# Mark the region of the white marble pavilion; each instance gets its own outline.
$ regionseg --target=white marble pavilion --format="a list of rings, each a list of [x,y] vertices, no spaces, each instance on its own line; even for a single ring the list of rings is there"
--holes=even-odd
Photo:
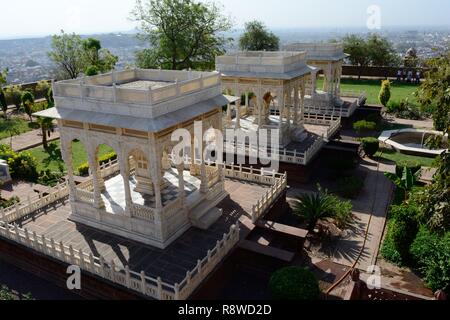
[[[179,128],[188,129],[193,137],[194,121],[202,121],[204,131],[210,128],[222,129],[222,106],[231,102],[222,93],[220,74],[212,72],[145,70],[135,69],[78,79],[58,82],[53,85],[56,107],[35,115],[57,119],[60,131],[62,155],[67,166],[70,190],[71,220],[105,231],[160,248],[165,248],[192,226],[207,230],[222,214],[215,206],[227,196],[224,187],[223,166],[206,166],[202,155],[193,153],[195,141],[192,140],[191,157],[196,159],[195,163],[175,165],[169,160],[175,143],[171,141],[172,132]],[[72,156],[72,143],[75,139],[83,143],[87,151],[92,179],[91,188],[79,189],[75,183]],[[114,176],[114,169],[109,176],[101,172],[98,159],[98,147],[103,144],[110,146],[117,154],[117,171],[121,173]]]
[[[306,87],[305,108],[305,112],[315,114],[324,114],[345,117],[349,117],[353,114],[361,99],[360,93],[352,93],[350,98],[341,96],[341,84],[342,68],[345,58],[349,57],[344,52],[344,47],[342,43],[293,43],[283,47],[284,50],[291,51],[301,51],[306,52],[306,56],[307,64],[315,67],[308,78]],[[323,86],[320,91],[316,85],[317,79],[321,72],[324,78]]]

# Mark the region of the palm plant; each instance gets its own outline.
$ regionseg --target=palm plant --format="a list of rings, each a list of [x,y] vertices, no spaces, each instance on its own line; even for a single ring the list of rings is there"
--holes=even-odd
[[[308,231],[313,232],[318,221],[325,218],[333,217],[334,215],[333,209],[335,201],[326,191],[322,191],[319,187],[319,192],[314,194],[305,194],[298,197],[293,209],[293,213],[305,219],[308,223]]]
[[[398,188],[404,191],[405,198],[405,202],[408,198],[409,192],[412,190],[415,184],[420,177],[420,170],[415,174],[413,174],[411,169],[407,167],[404,167],[402,175],[400,176],[396,174],[392,173],[385,173],[385,176],[393,182],[396,186]]]

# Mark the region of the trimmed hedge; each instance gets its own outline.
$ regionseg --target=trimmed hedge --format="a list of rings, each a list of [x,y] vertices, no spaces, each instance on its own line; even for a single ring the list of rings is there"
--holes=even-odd
[[[102,165],[108,163],[109,161],[113,161],[117,159],[117,154],[113,152],[109,153],[108,153],[98,158],[99,165]],[[89,165],[88,163],[84,163],[77,168],[78,173],[82,176],[85,176],[89,174]]]
[[[359,134],[361,134],[367,132],[372,132],[376,130],[377,126],[378,125],[374,122],[367,121],[365,120],[360,120],[362,121],[355,122],[353,125],[353,129]]]
[[[274,299],[279,300],[315,300],[319,298],[321,293],[318,281],[313,273],[306,268],[296,267],[286,267],[275,272],[270,279],[269,286],[270,291]]]
[[[362,143],[362,147],[365,153],[368,157],[373,157],[378,151],[380,147],[379,146],[379,142],[377,138],[369,137],[365,138],[364,137],[361,141]]]

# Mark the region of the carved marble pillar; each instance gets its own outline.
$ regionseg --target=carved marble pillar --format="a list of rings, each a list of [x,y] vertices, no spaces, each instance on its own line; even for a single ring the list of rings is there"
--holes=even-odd
[[[294,116],[293,118],[294,126],[296,126],[298,125],[299,117],[299,85],[297,84],[295,84],[294,91]]]
[[[150,142],[150,150],[149,154],[150,170],[151,180],[153,181],[154,191],[155,203],[155,207],[157,212],[161,212],[163,207],[161,192],[162,174],[161,175],[162,159],[162,155],[156,144],[156,138],[152,135]]]
[[[240,127],[241,111],[241,101],[239,100],[237,101],[236,102],[236,129],[240,129],[241,125]]]
[[[102,192],[104,189],[104,182],[100,175],[99,168],[98,159],[96,154],[97,148],[91,143],[87,147],[89,165],[93,180],[94,192],[94,207],[98,209],[104,208],[105,206],[101,196]]]
[[[291,126],[291,117],[292,99],[292,92],[291,88],[289,88],[289,92],[288,94],[285,102],[287,106],[286,113],[287,127],[290,128]]]
[[[185,198],[186,196],[185,191],[184,172],[184,165],[180,165],[176,168],[178,169],[179,189],[179,198],[181,202],[182,206],[185,202]]]
[[[125,210],[125,215],[129,217],[131,217],[131,212],[132,200],[130,182],[130,172],[129,159],[128,154],[123,149],[119,157],[119,161],[120,173],[123,179],[124,184],[125,198],[126,207]]]
[[[70,200],[72,201],[76,200],[76,186],[74,178],[74,172],[72,156],[72,145],[71,147],[72,142],[63,138],[61,138],[61,149],[63,161],[65,162],[67,169],[68,180],[70,193]]]
[[[203,195],[204,194],[208,193],[208,180],[206,167],[204,159],[203,160],[203,156],[201,160],[200,171],[200,178],[201,180],[200,191]]]
[[[229,102],[227,105],[227,116],[226,118],[227,126],[230,126],[232,121],[231,110],[232,112],[231,108],[231,104]]]
[[[283,124],[283,117],[285,109],[285,100],[284,98],[285,96],[283,91],[282,94],[281,94],[278,102],[279,104],[279,125],[280,135],[282,130]]]

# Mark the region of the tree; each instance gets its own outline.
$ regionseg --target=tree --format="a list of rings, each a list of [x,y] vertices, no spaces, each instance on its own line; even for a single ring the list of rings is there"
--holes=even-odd
[[[430,230],[440,232],[450,231],[450,153],[447,152],[442,154],[439,158],[438,163],[438,169],[433,182],[430,186],[427,186],[423,192],[420,192],[415,195],[415,199],[421,207],[422,213],[420,217],[420,222],[426,225]]]
[[[39,125],[41,129],[42,133],[42,141],[43,147],[46,151],[48,148],[48,139],[47,139],[53,131],[55,127],[53,121],[54,120],[50,118],[38,117],[37,122]]]
[[[108,72],[114,68],[118,60],[118,57],[114,55],[108,50],[102,48],[101,43],[98,39],[93,38],[89,38],[82,41],[84,59],[83,64],[84,69],[83,70],[86,75],[91,76],[100,73]]]
[[[344,51],[351,56],[348,58],[353,65],[358,66],[358,79],[361,79],[362,69],[370,64],[369,48],[365,39],[356,35],[349,35],[344,37],[343,41],[344,45]]]
[[[67,34],[62,30],[60,35],[54,35],[52,38],[52,45],[51,43],[52,51],[48,52],[49,57],[56,65],[59,72],[64,79],[75,79],[83,69],[83,55],[82,40],[80,36],[75,34]]]
[[[389,80],[385,80],[383,81],[382,82],[381,89],[379,95],[379,100],[381,104],[386,108],[391,97],[391,91],[390,82]]]
[[[165,69],[180,70],[189,68],[196,69],[214,69],[216,56],[225,53],[225,45],[230,41],[222,34],[231,28],[230,19],[222,15],[218,6],[213,3],[204,3],[192,0],[137,0],[132,14],[134,20],[140,22],[141,30],[139,38],[148,41],[151,47],[151,53],[148,49],[144,54],[137,53],[137,66],[144,68],[157,66]]]
[[[4,86],[7,82],[7,75],[8,71],[7,69],[1,72],[0,73],[0,106],[2,109],[4,118],[7,119],[7,110],[8,106],[5,93],[3,89],[3,84]]]
[[[78,77],[80,73],[85,72],[89,68],[93,67],[97,68],[98,72],[107,72],[113,69],[118,60],[118,57],[111,54],[109,50],[102,48],[99,40],[92,38],[82,40],[80,36],[76,34],[67,34],[63,31],[61,31],[61,35],[54,35],[52,38],[52,51],[48,53],[49,57],[57,65],[57,72],[62,79],[74,79]]]
[[[34,96],[31,92],[27,91],[24,91],[21,97],[22,104],[24,109],[26,113],[29,117],[30,118],[30,122],[32,122],[32,118],[33,108],[35,100]]]
[[[22,95],[23,91],[19,85],[13,85],[6,88],[5,92],[7,103],[8,101],[13,104],[14,104],[18,112],[20,110],[22,102]]]
[[[399,65],[401,60],[399,56],[395,51],[393,47],[393,44],[386,39],[376,34],[373,34],[368,38],[367,43],[368,52],[370,59],[371,65],[376,66],[394,66]]]
[[[435,129],[446,133],[450,133],[450,51],[446,53],[446,54],[436,58],[431,59],[426,63],[430,69],[426,74],[426,79],[422,84],[417,93],[418,99],[424,108],[432,110],[431,111],[434,122]]]
[[[244,34],[240,37],[239,42],[239,46],[241,50],[252,51],[275,51],[279,50],[279,45],[280,41],[278,37],[273,33],[269,31],[263,23],[259,21],[252,21],[245,24],[245,30]]]
[[[35,89],[35,95],[39,98],[41,98],[42,97],[47,99],[47,95],[50,88],[51,87],[48,81],[44,80],[42,80],[38,82]]]

